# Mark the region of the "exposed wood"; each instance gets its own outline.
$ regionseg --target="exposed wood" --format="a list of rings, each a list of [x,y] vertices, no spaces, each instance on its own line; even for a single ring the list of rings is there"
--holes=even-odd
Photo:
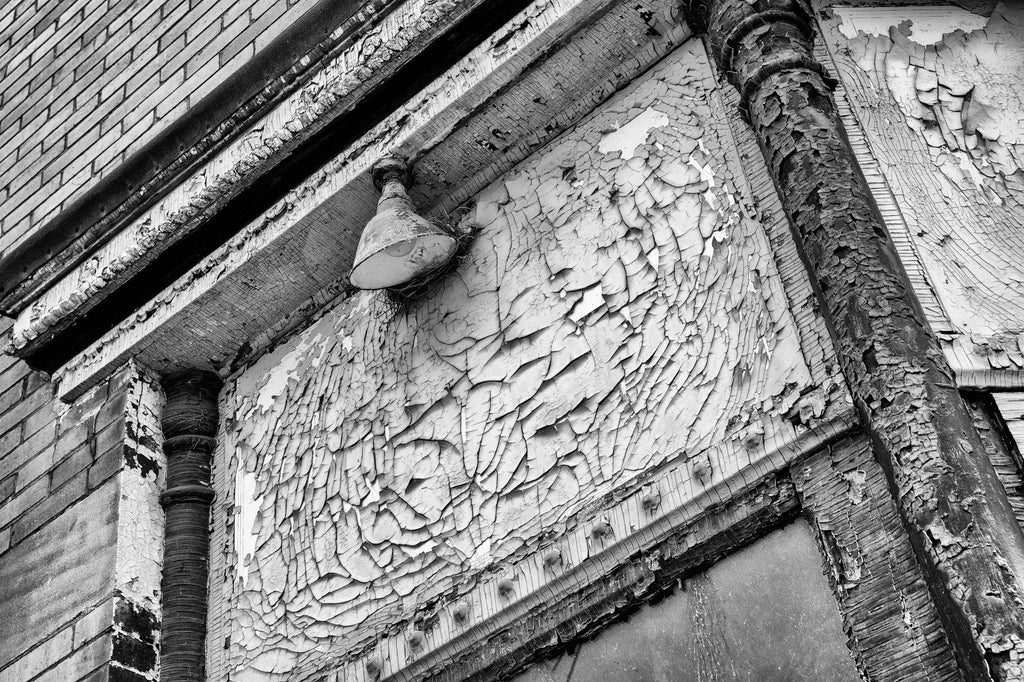
[[[952,373],[921,310],[847,141],[822,66],[811,53],[813,26],[807,4],[766,1],[718,0],[691,4],[690,20],[705,22],[718,65],[741,94],[741,108],[748,113],[821,294],[842,367],[867,430],[897,494],[902,515],[962,668],[973,678],[1015,679],[1023,674],[1020,664],[1024,654],[1024,540],[999,479],[983,452],[983,444],[952,381]]]
[[[1018,451],[1024,453],[1024,393],[1010,392],[1006,393],[994,393],[993,397],[1013,439],[1017,445]]]
[[[938,614],[924,581],[881,467],[876,462],[869,442],[863,438],[840,441],[792,468],[792,475],[804,513],[815,527],[848,634],[850,647],[867,679],[881,681],[962,680]]]
[[[988,395],[980,394],[968,396],[967,401],[974,417],[975,424],[981,434],[986,447],[986,451],[1002,483],[1019,525],[1024,529],[1024,461],[1021,456],[1021,447],[1024,443],[1024,395],[1017,393],[997,393]]]

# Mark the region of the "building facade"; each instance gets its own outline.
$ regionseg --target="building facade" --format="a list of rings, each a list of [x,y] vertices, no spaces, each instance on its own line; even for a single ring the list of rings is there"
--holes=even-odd
[[[3,64],[0,106],[0,306],[6,350],[0,362],[0,678],[14,680],[1017,680],[1024,679],[1024,113],[1024,11],[1012,2],[911,3],[813,0],[416,0],[160,3],[77,0],[57,5],[14,4],[0,21]],[[459,247],[451,263],[415,288],[361,291],[349,279],[361,234],[377,210],[381,163],[402,162],[411,203]]]

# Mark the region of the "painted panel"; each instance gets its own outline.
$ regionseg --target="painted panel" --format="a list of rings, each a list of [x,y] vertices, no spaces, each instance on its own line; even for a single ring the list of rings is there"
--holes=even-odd
[[[737,158],[703,47],[695,40],[677,51],[571,131],[479,194],[469,220],[481,230],[461,267],[417,302],[400,302],[381,293],[356,293],[228,382],[223,402],[224,453],[232,471],[220,478],[221,500],[235,500],[226,552],[226,598],[230,631],[226,666],[234,680],[305,679],[367,649],[381,635],[398,633],[423,605],[460,590],[592,517],[626,490],[653,479],[664,465],[684,463],[697,479],[715,475],[710,449],[731,440],[730,455],[753,461],[765,456],[762,422],[810,423],[826,409],[825,398],[795,403],[815,386],[765,233],[740,191]],[[826,360],[830,354],[818,346],[805,351]]]

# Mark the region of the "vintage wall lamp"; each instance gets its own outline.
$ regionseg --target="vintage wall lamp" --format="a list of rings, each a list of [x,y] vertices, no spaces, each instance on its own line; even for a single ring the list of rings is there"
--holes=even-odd
[[[365,227],[357,248],[350,282],[359,289],[372,290],[404,286],[427,279],[451,260],[457,249],[457,239],[443,229],[417,214],[406,191],[412,180],[411,168],[401,159],[396,157],[385,157],[376,163],[371,172],[373,183],[381,193],[376,214]]]

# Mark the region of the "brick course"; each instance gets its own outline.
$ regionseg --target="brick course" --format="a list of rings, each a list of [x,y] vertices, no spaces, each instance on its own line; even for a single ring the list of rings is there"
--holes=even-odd
[[[70,406],[60,404],[47,377],[8,357],[0,355],[0,430],[0,584],[0,679],[22,681],[106,679],[114,644],[111,631],[116,597],[113,572],[117,534],[118,480],[111,480],[123,468],[125,440],[125,374],[120,372]],[[5,343],[11,322],[0,322],[0,345]],[[46,572],[25,570],[25,566],[46,566]]]
[[[0,251],[5,251],[55,215],[80,192],[86,190],[237,69],[317,1],[266,0],[256,3],[233,0],[164,1],[140,0],[72,0],[65,2],[28,2],[6,2],[0,20],[0,197],[7,210],[0,218]]]

